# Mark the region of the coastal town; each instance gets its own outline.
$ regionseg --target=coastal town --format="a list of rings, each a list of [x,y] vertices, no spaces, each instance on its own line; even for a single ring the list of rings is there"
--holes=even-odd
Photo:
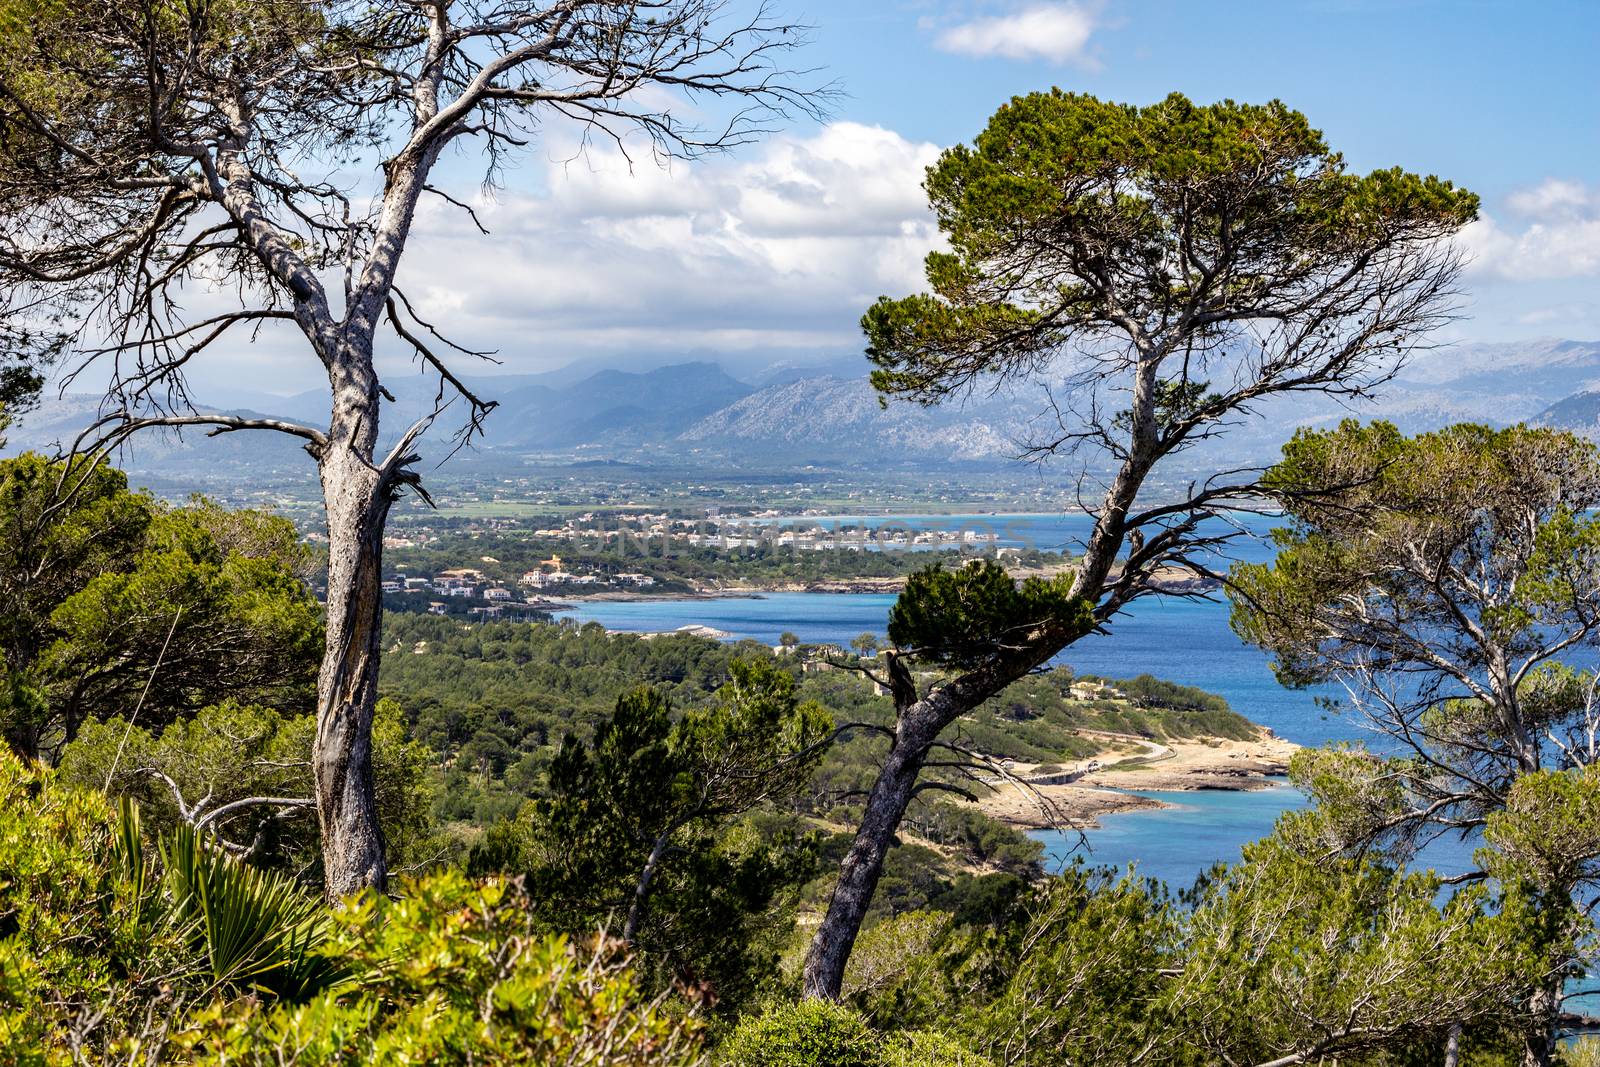
[[[919,527],[890,517],[881,520],[809,516],[783,516],[771,509],[746,515],[723,515],[714,507],[698,518],[663,512],[587,511],[560,522],[535,527],[523,520],[501,519],[465,524],[468,532],[515,531],[532,540],[575,543],[591,550],[605,544],[673,545],[723,549],[791,548],[797,551],[896,549],[922,550],[958,548],[979,549],[1005,544],[1019,547],[1021,539],[1000,516],[968,518],[953,527],[933,522]],[[416,548],[438,539],[440,530],[432,525],[410,525],[404,533],[385,537],[385,548]],[[314,532],[307,536],[312,541],[324,539]]]
[[[572,573],[558,555],[542,561],[539,568],[525,571],[512,588],[479,568],[455,567],[441,570],[429,576],[412,574],[400,569],[381,582],[381,589],[386,596],[407,597],[429,597],[426,612],[437,615],[459,614],[451,609],[453,603],[462,602],[466,616],[477,621],[544,618],[552,604],[542,595],[546,590],[580,591],[604,588],[648,589],[656,585],[656,579],[644,573],[624,572],[604,576],[593,573]],[[499,562],[490,556],[485,562],[492,564]]]
[[[724,595],[767,591],[896,592],[909,572],[939,559],[994,558],[1021,576],[1063,566],[1065,557],[1020,545],[1014,532],[974,521],[914,528],[904,522],[782,517],[770,512],[722,517],[714,511],[696,519],[664,513],[585,512],[558,522],[499,520],[442,523],[391,534],[384,539],[386,566],[381,589],[390,610],[420,611],[475,621],[540,619],[573,599],[630,599],[664,596]]]

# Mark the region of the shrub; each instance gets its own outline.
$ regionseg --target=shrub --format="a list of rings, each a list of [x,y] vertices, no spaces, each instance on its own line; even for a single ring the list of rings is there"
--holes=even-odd
[[[345,974],[336,957],[317,950],[327,938],[328,915],[320,900],[282,874],[254,869],[202,841],[192,826],[179,825],[162,848],[173,918],[185,925],[196,948],[204,952],[213,983],[242,986],[298,1000],[338,982]]]
[[[164,876],[141,838],[136,806],[125,802],[119,814],[102,793],[68,788],[55,775],[0,750],[0,1063],[43,1067],[90,1062],[253,1067],[317,1067],[353,1063],[474,1065],[478,1067],[579,1063],[623,1067],[689,1067],[700,1062],[698,1025],[647,992],[617,945],[538,934],[527,899],[516,883],[472,881],[457,871],[398,885],[399,899],[357,899],[333,914],[286,879],[249,868],[182,830],[159,850],[167,862]]]
[[[952,1039],[942,1034],[929,1031],[912,1031],[892,1036],[887,1040],[879,1061],[882,1067],[992,1067],[992,1062],[973,1053]]]
[[[798,1003],[787,1004],[741,1023],[721,1046],[719,1061],[724,1067],[880,1067],[883,1041],[857,1012],[831,1002],[806,999]]]
[[[99,1017],[102,1031],[119,1038],[117,1020],[139,1016],[163,995],[163,986],[186,969],[188,950],[161,916],[132,813],[121,822],[104,796],[54,787],[53,772],[21,761],[0,745],[0,1063],[43,1064],[67,1058],[66,1038]]]
[[[989,1063],[944,1035],[923,1030],[887,1035],[876,1034],[861,1015],[839,1004],[816,1000],[784,1005],[740,1024],[723,1044],[718,1062],[723,1067],[990,1067]]]
[[[299,1005],[241,1000],[200,1013],[177,1041],[197,1051],[196,1064],[316,1067],[358,1063],[544,1067],[548,1064],[603,1064],[607,1067],[689,1067],[700,1062],[698,1024],[669,1009],[663,997],[649,997],[615,943],[534,933],[527,899],[513,883],[472,881],[450,870],[402,886],[399,898],[357,900],[333,916],[336,929],[323,951],[343,959],[357,980]]]

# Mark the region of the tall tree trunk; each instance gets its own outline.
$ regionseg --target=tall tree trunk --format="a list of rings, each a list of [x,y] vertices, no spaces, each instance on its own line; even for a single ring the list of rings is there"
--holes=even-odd
[[[1444,1067],[1460,1067],[1460,1044],[1462,1033],[1462,1026],[1458,1023],[1451,1026],[1448,1033],[1444,1061]]]
[[[656,838],[651,852],[637,882],[625,924],[623,936],[624,941],[630,948],[634,946],[643,917],[647,899],[654,877],[667,852],[673,832],[678,828],[674,825],[665,830]]]
[[[369,358],[334,383],[334,408],[329,443],[319,458],[329,537],[326,647],[318,683],[317,725],[313,761],[327,898],[332,902],[367,888],[383,890],[386,878],[384,844],[374,798],[372,731],[380,655],[382,538],[390,504],[389,490],[371,463],[377,435],[378,396]]]
[[[804,966],[803,992],[806,997],[834,1000],[840,998],[846,966],[881,876],[884,862],[909,804],[929,748],[942,728],[933,711],[918,703],[901,715],[891,747],[869,795],[861,824],[842,863],[839,878],[829,902],[828,910],[813,938]]]
[[[1524,1038],[1523,1067],[1550,1067],[1554,1063],[1557,1046],[1557,1020],[1561,1004],[1562,981],[1559,977],[1535,991],[1529,1002],[1529,1012],[1532,1019],[1532,1025]]]

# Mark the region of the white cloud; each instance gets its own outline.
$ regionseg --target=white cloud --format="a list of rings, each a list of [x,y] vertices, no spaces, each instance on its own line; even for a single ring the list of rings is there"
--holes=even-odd
[[[1085,51],[1097,25],[1096,11],[1079,3],[1034,3],[1008,15],[975,18],[946,29],[935,41],[941,50],[964,55],[1029,60],[1043,59],[1057,63],[1088,60]]]
[[[1581,213],[1600,205],[1600,196],[1579,182],[1550,178],[1534,187],[1513,192],[1506,200],[1511,210],[1521,215],[1539,218],[1561,217]]]
[[[497,348],[514,358],[506,370],[533,369],[593,352],[774,351],[773,359],[840,351],[861,344],[856,321],[873,299],[884,293],[899,295],[922,288],[921,258],[940,240],[920,184],[939,148],[878,127],[838,121],[807,137],[779,137],[750,157],[659,168],[646,161],[631,167],[618,153],[594,151],[575,163],[550,165],[536,184],[548,191],[542,196],[505,194],[474,206],[493,236],[481,237],[455,209],[436,201],[426,205],[403,267],[402,283],[424,314],[472,343]]]
[[[1600,192],[1573,180],[1549,179],[1536,186],[1514,192],[1505,199],[1510,216],[1504,221],[1486,213],[1464,232],[1460,241],[1471,257],[1471,270],[1475,274],[1513,281],[1542,281],[1600,275]]]

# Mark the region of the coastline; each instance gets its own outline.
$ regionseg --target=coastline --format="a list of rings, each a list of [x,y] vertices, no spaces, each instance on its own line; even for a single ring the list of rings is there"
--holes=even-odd
[[[1109,748],[1101,760],[1122,760],[1122,764],[1075,775],[1069,782],[1002,783],[976,803],[980,810],[998,820],[1024,830],[1052,829],[1058,820],[1080,828],[1096,828],[1101,817],[1136,810],[1173,806],[1139,791],[1254,791],[1273,787],[1286,777],[1289,759],[1301,747],[1263,730],[1254,739],[1239,741],[1213,738],[1174,740],[1167,744],[1143,743],[1163,753],[1148,752],[1137,764],[1124,759],[1125,752]],[[1036,767],[1018,764],[1009,771],[1025,782]]]
[[[1255,736],[1237,741],[1217,737],[1176,739],[1162,742],[1127,734],[1081,729],[1080,736],[1095,738],[1100,749],[1074,767],[1051,766],[1038,776],[1039,764],[1008,764],[1008,774],[1024,781],[1037,777],[1025,787],[994,780],[995,790],[978,799],[979,808],[992,817],[1024,830],[1052,829],[1063,822],[1081,828],[1097,828],[1102,817],[1125,812],[1174,807],[1169,803],[1141,792],[1225,791],[1250,792],[1273,788],[1285,779],[1289,760],[1300,746],[1279,737],[1262,725]],[[605,592],[566,597],[547,606],[553,610],[576,609],[580,602],[692,602],[723,598],[759,599],[773,593],[892,594],[904,583],[901,577],[783,583],[762,587],[751,582],[688,593]],[[620,632],[646,633],[702,632],[709,636],[722,636],[709,628],[685,627],[646,631],[643,627]],[[1092,760],[1103,765],[1091,772],[1086,765]]]
[[[797,581],[742,582],[719,585],[698,583],[691,590],[651,593],[634,590],[606,590],[589,593],[562,594],[560,602],[596,602],[697,601],[728,598],[755,599],[769,593],[807,593],[845,595],[860,594],[898,594],[905,587],[906,575],[885,577],[829,578]],[[1156,572],[1157,588],[1173,593],[1198,591],[1213,586],[1213,582],[1198,578],[1187,570],[1169,567]],[[1042,568],[1014,568],[1009,572],[1018,580],[1033,577],[1050,578],[1071,568],[1065,565]]]

